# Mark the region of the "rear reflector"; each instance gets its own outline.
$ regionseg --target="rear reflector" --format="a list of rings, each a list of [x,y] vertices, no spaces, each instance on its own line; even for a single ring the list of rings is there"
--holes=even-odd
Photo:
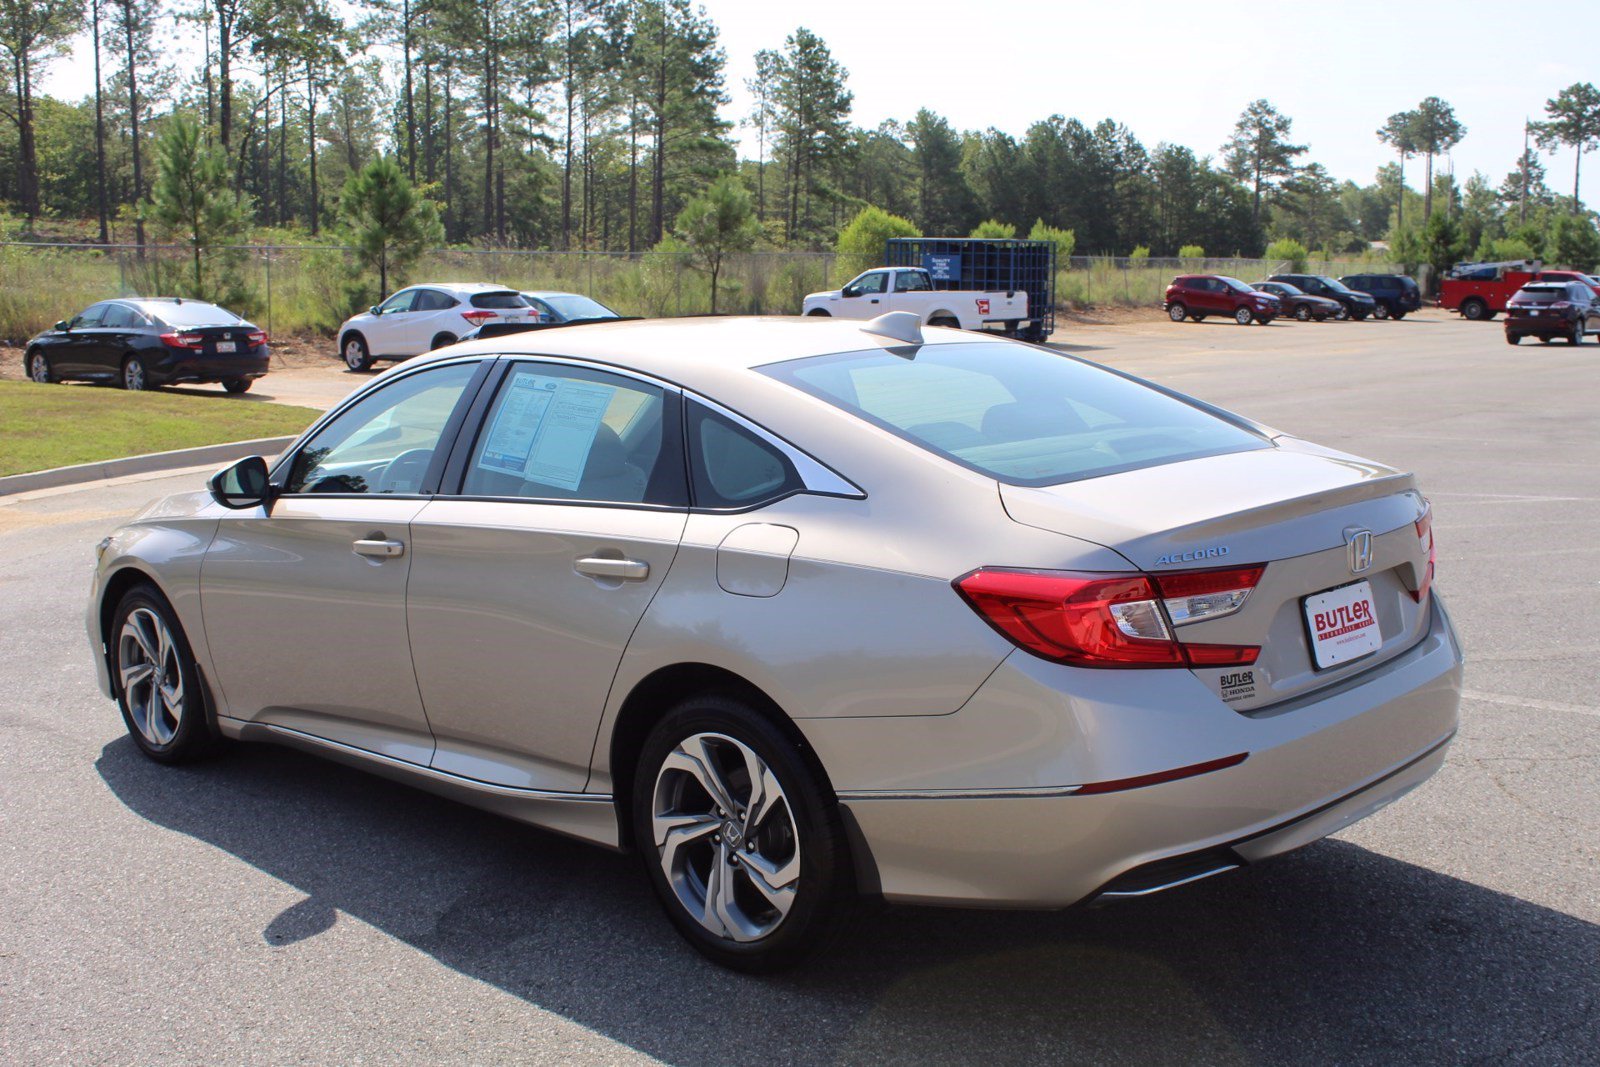
[[[1239,753],[1230,756],[1206,762],[1130,778],[1085,784],[1079,787],[1074,795],[1091,795],[1108,793],[1150,786],[1205,774],[1235,766],[1245,761],[1249,753]]]
[[[467,310],[461,312],[461,316],[470,323],[475,326],[481,326],[484,322],[497,317],[497,312],[489,310]]]
[[[1173,592],[1203,597],[1220,585],[1231,591],[1245,574],[1258,581],[1263,567],[1229,569],[1227,579],[1202,579],[1198,571],[1152,578],[1142,573],[1117,573],[979,569],[953,582],[957,591],[982,618],[1020,648],[1048,660],[1084,667],[1133,668],[1253,664],[1259,653],[1259,646],[1187,645],[1174,638],[1162,601],[1170,577]],[[1236,604],[1220,613],[1238,609]]]
[[[1265,564],[1237,568],[1160,574],[1155,576],[1166,610],[1175,627],[1232,614],[1241,608],[1264,572]]]

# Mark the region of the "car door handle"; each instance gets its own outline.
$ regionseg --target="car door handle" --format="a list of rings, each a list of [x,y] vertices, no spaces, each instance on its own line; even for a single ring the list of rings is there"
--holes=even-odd
[[[574,565],[577,572],[591,577],[635,581],[645,580],[649,574],[649,566],[647,562],[629,559],[597,557],[586,557],[576,560]]]
[[[870,303],[874,304],[878,304],[880,302],[878,298],[874,298],[872,299],[871,299]]]
[[[360,539],[353,542],[353,549],[355,553],[372,558],[395,558],[404,554],[404,543],[398,540]]]

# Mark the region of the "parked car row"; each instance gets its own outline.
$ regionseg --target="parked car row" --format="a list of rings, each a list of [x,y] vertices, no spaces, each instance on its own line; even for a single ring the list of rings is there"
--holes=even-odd
[[[269,370],[268,338],[264,330],[216,304],[178,298],[129,298],[98,302],[31,339],[24,348],[24,361],[29,377],[39,384],[78,380],[112,383],[131,391],[173,384],[221,383],[229,394],[244,393]]]
[[[485,325],[502,323],[517,324],[566,323],[620,318],[615,311],[583,295],[556,291],[522,291],[488,283],[431,283],[409,286],[342,324],[338,333],[338,350],[350,370],[369,370],[377,360],[401,360],[450,345],[473,336]]]
[[[1167,289],[1162,306],[1174,323],[1190,319],[1199,322],[1212,315],[1227,316],[1242,325],[1268,323],[1281,316],[1291,316],[1300,321],[1323,321],[1330,318],[1363,320],[1369,317],[1399,319],[1421,306],[1421,292],[1414,279],[1401,275],[1361,274],[1337,280],[1327,276],[1303,274],[1277,274],[1262,282],[1250,284],[1222,275],[1179,275]]]

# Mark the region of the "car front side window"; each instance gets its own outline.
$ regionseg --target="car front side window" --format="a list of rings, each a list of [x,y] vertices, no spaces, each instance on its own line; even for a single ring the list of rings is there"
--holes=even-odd
[[[418,294],[418,290],[407,290],[396,294],[379,306],[378,313],[383,316],[412,310],[414,301]]]
[[[88,329],[102,327],[109,305],[103,303],[91,306],[72,319],[69,325],[69,329]]]
[[[464,363],[418,371],[371,392],[321,427],[296,454],[284,490],[286,494],[414,494],[421,491],[424,476],[431,465],[447,423],[480,364]]]

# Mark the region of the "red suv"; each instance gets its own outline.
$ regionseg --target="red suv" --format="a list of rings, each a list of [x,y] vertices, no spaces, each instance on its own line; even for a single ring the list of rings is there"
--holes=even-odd
[[[1263,325],[1272,321],[1278,315],[1281,304],[1278,297],[1252,288],[1238,279],[1215,275],[1179,275],[1167,288],[1163,306],[1172,321],[1181,323],[1186,317],[1198,322],[1210,315],[1226,315],[1241,325],[1248,325],[1252,320]]]

